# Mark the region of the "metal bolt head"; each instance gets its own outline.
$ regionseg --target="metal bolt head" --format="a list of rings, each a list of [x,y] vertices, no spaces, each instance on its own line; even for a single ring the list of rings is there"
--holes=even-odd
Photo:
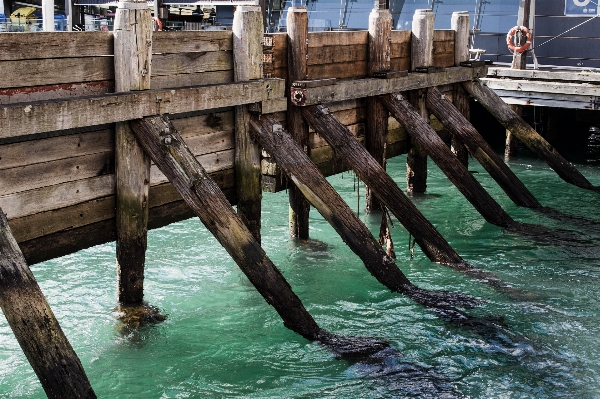
[[[146,76],[148,72],[147,73],[147,69],[142,69],[141,73],[144,78]]]

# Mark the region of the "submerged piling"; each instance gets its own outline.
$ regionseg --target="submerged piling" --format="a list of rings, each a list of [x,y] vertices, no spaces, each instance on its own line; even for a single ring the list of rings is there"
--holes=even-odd
[[[75,398],[97,398],[87,377],[80,361],[60,326],[33,275],[10,229],[5,213],[0,208],[0,306],[17,340],[38,378],[48,398],[54,399]]]

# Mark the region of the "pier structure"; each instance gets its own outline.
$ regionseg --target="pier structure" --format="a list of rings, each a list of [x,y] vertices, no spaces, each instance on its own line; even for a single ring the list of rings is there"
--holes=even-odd
[[[0,47],[0,135],[0,208],[4,214],[0,290],[0,305],[49,397],[95,397],[88,380],[35,282],[28,265],[109,241],[117,241],[118,300],[123,306],[142,303],[147,230],[196,216],[218,240],[269,304],[279,313],[286,327],[341,354],[381,349],[384,343],[366,338],[341,337],[320,328],[260,245],[261,191],[290,190],[290,236],[299,239],[308,239],[308,215],[311,205],[328,221],[376,279],[388,288],[448,317],[465,317],[460,309],[476,305],[477,301],[462,294],[426,291],[413,284],[323,177],[352,169],[369,187],[369,208],[390,210],[431,260],[498,286],[494,274],[473,268],[455,252],[385,171],[385,159],[411,151],[408,186],[414,193],[424,190],[427,157],[434,161],[488,222],[509,229],[516,224],[469,173],[459,154],[463,145],[486,167],[513,200],[531,208],[540,205],[508,173],[468,121],[467,93],[497,113],[493,115],[533,147],[566,181],[586,189],[596,189],[520,118],[483,82],[488,73],[485,63],[465,60],[469,24],[464,13],[457,14],[453,30],[435,31],[429,10],[416,12],[412,31],[392,31],[386,4],[377,2],[371,14],[369,31],[309,32],[306,9],[294,7],[288,14],[288,33],[264,34],[258,6],[237,7],[232,31],[153,32],[146,1],[120,2],[115,32],[79,32],[3,34]],[[57,339],[51,362],[36,347],[46,348],[49,334]],[[452,133],[454,153],[433,128],[443,126]],[[18,296],[25,286],[37,295]],[[36,335],[22,325],[38,326]]]

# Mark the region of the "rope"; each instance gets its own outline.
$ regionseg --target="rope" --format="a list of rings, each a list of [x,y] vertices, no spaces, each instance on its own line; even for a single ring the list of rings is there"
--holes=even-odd
[[[598,17],[600,17],[600,14],[597,13],[596,15],[581,23],[556,36],[546,41],[539,45],[537,45],[529,50],[530,51],[534,50],[536,48],[540,47],[557,38],[573,30]],[[592,1],[591,2],[597,6],[599,5],[596,2]]]

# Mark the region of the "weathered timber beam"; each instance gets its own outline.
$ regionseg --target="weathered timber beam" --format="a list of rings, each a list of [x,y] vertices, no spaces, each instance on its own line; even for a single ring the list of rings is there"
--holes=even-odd
[[[460,163],[456,157],[433,129],[410,104],[404,97],[398,94],[389,94],[381,97],[384,104],[392,116],[404,126],[410,136],[426,151],[429,156],[466,198],[489,223],[504,227],[508,227],[513,223],[512,219],[501,207],[485,190],[464,165]]]
[[[541,158],[564,180],[579,187],[587,189],[595,189],[593,185],[570,163],[565,159],[543,138],[530,126],[522,119],[498,96],[489,88],[478,81],[462,82],[465,89],[481,103],[498,121],[516,137]]]
[[[600,85],[580,82],[576,83],[554,82],[522,80],[491,78],[480,78],[484,85],[493,90],[504,90],[542,93],[562,95],[573,95],[585,97],[600,97]]]
[[[600,110],[600,97],[594,98],[587,97],[567,96],[569,97],[562,95],[549,95],[545,97],[543,93],[521,92],[516,92],[499,90],[495,90],[496,94],[500,96],[506,105],[521,105],[544,107],[549,107],[586,110]]]
[[[375,96],[409,90],[421,89],[430,87],[462,82],[471,80],[478,77],[486,76],[486,67],[473,68],[463,67],[446,68],[443,72],[425,73],[410,73],[406,76],[387,79],[367,78],[369,79],[360,79],[338,82],[334,85],[320,87],[306,88],[303,95],[298,97],[294,100],[297,105],[301,105],[308,106],[323,103]]]
[[[302,114],[309,123],[352,168],[358,175],[375,193],[382,202],[396,217],[415,239],[423,251],[431,261],[446,264],[457,269],[465,269],[469,267],[432,225],[420,212],[382,167],[355,138],[350,131],[333,116],[326,107],[320,105],[302,108]]]
[[[14,137],[24,135],[118,122],[164,113],[172,114],[229,107],[266,101],[270,112],[284,111],[283,102],[277,101],[285,96],[284,91],[285,81],[281,79],[266,79],[255,81],[239,82],[228,84],[157,90],[148,90],[141,92],[108,94],[99,96],[55,101],[44,101],[28,103],[13,104],[0,107],[0,138]]]
[[[393,291],[401,293],[426,306],[440,307],[440,301],[449,301],[452,296],[457,294],[448,295],[423,290],[413,285],[386,253],[372,235],[370,231],[329,183],[304,151],[282,127],[277,120],[270,116],[264,116],[260,118],[252,118],[253,135],[262,147],[271,155],[308,200],[330,224],[350,248],[363,262],[368,271],[381,283]],[[455,298],[461,302],[465,297]]]
[[[285,326],[308,339],[317,339],[320,329],[279,271],[272,262],[233,209],[223,193],[198,162],[170,121],[165,117],[150,117],[129,122],[140,144],[177,190],[206,227],[226,250],[269,304],[273,306],[283,319]]]
[[[567,81],[590,82],[600,82],[600,75],[593,73],[585,73],[573,71],[572,72],[539,70],[520,70],[508,68],[494,67],[489,67],[488,72],[488,77],[505,77],[529,79],[539,79],[555,81],[560,80]]]
[[[11,232],[4,212],[0,208],[0,280],[0,306],[22,349],[39,379],[48,398],[95,398],[96,396],[86,375],[81,363],[60,326],[25,260],[21,251]]]
[[[388,343],[368,338],[336,336],[320,328],[295,294],[287,281],[271,261],[232,207],[223,193],[198,162],[168,118],[164,117],[150,117],[130,122],[135,135],[143,148],[169,179],[188,205],[231,256],[250,281],[269,304],[273,306],[283,320],[285,326],[309,340],[315,340],[342,355],[362,353],[373,353],[390,347]]]
[[[427,107],[450,132],[458,137],[466,146],[469,152],[475,157],[491,176],[500,186],[516,205],[532,208],[541,208],[541,205],[533,195],[525,186],[484,139],[474,127],[451,102],[446,99],[439,89],[433,87],[428,89],[426,100]]]

